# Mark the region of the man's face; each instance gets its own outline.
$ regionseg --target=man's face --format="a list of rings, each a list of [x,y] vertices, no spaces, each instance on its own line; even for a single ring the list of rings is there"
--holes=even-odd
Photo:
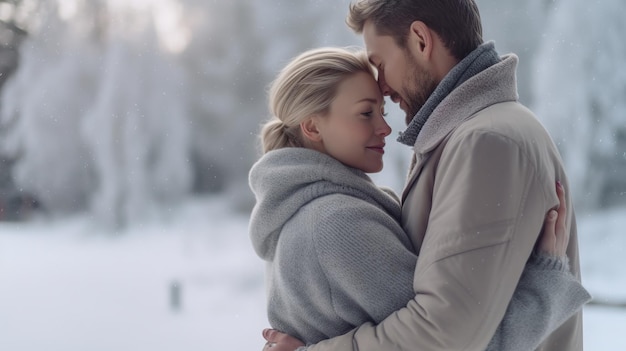
[[[398,103],[400,107],[406,114],[407,125],[424,104],[436,87],[437,83],[431,72],[421,65],[415,56],[408,49],[399,47],[391,36],[385,35],[379,35],[371,21],[366,21],[364,26],[363,33],[366,48],[370,62],[378,69],[378,82],[383,95],[389,96],[394,103]]]

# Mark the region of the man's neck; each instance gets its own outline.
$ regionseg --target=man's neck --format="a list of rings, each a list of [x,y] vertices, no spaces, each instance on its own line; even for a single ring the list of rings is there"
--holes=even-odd
[[[440,50],[435,50],[433,53],[433,67],[434,77],[439,84],[443,79],[459,62],[454,56],[450,54],[449,50],[442,46]]]
[[[441,82],[443,79],[460,61],[452,55],[449,49],[445,47],[443,42],[438,35],[435,34],[433,44],[432,57],[431,64],[433,75],[437,83]]]

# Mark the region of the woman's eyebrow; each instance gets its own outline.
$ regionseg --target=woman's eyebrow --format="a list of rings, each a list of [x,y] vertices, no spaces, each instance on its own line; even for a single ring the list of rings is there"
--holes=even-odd
[[[377,99],[368,97],[369,98],[364,98],[357,101],[355,102],[358,103],[365,101],[370,102],[375,104],[380,102]]]

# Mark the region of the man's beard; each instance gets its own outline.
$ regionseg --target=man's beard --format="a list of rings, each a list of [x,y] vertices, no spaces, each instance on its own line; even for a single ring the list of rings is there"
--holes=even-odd
[[[412,57],[408,56],[407,59],[410,71],[403,82],[403,88],[405,95],[408,99],[405,103],[407,107],[405,121],[408,126],[416,115],[436,88],[438,84],[433,77],[431,73],[417,64]]]

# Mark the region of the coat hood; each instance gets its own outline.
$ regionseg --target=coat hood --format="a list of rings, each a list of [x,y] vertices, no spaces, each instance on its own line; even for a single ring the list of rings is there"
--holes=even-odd
[[[376,204],[399,221],[400,215],[400,206],[396,196],[390,191],[385,191],[377,187],[364,172],[347,166],[327,155],[314,150],[303,148],[283,148],[266,153],[261,159],[254,164],[249,173],[249,185],[256,198],[256,203],[252,211],[249,226],[249,232],[254,249],[261,258],[270,261],[273,257],[282,227],[303,206],[319,197],[336,194],[344,194]]]

